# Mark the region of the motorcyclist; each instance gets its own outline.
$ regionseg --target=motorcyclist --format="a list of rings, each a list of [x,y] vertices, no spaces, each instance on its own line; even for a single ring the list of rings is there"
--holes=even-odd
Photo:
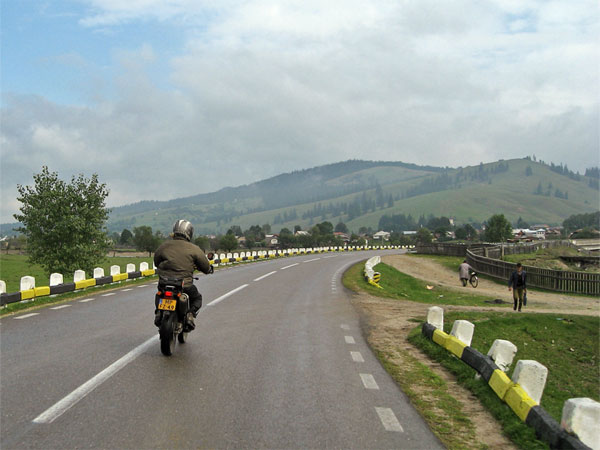
[[[189,296],[190,309],[186,317],[186,325],[188,330],[193,330],[195,326],[195,318],[202,305],[202,296],[193,283],[193,274],[196,269],[208,275],[213,272],[213,268],[204,252],[197,246],[191,242],[193,235],[193,226],[189,221],[182,219],[176,221],[173,227],[172,239],[165,242],[157,249],[154,255],[154,264],[157,269],[159,280],[163,277],[167,278],[184,279],[183,291]],[[160,327],[160,314],[158,308],[159,298],[157,294],[155,301],[155,325]]]

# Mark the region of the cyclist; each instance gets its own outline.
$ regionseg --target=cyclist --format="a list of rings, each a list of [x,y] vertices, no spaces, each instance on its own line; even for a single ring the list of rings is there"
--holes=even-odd
[[[202,296],[193,283],[193,274],[196,269],[208,275],[214,270],[207,257],[200,248],[191,242],[193,235],[193,226],[189,221],[181,219],[176,221],[173,227],[172,239],[165,242],[157,249],[154,255],[154,262],[159,278],[183,279],[184,283],[183,291],[189,296],[190,309],[186,317],[186,325],[189,330],[195,329],[195,318],[202,305]],[[160,314],[156,308],[155,313],[155,325],[160,327]],[[154,303],[157,308],[159,299],[157,295]]]

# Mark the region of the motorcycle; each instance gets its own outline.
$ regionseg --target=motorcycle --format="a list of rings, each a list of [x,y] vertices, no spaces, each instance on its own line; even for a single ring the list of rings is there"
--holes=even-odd
[[[184,281],[180,279],[165,278],[161,277],[158,284],[158,303],[157,308],[160,319],[159,331],[161,352],[166,356],[172,355],[177,340],[182,344],[186,342],[187,336],[190,331],[185,324],[186,316],[190,308],[188,295],[183,292]]]

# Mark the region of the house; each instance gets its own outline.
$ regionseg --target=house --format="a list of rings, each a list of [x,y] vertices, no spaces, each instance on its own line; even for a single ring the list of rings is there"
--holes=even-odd
[[[373,236],[373,240],[389,241],[391,233],[384,231],[377,231]]]
[[[338,232],[334,232],[334,236],[339,239],[343,242],[345,243],[349,243],[350,241],[350,236],[348,233]]]
[[[294,235],[297,236],[308,236],[311,234],[307,231],[299,230],[297,231],[296,231]]]
[[[278,235],[266,235],[265,238],[265,245],[269,248],[279,248]]]

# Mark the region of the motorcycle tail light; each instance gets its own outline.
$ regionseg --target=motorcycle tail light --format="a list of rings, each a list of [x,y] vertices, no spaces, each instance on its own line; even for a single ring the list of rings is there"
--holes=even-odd
[[[165,297],[169,297],[169,298],[173,297],[173,293],[171,291],[167,291],[164,293]]]

